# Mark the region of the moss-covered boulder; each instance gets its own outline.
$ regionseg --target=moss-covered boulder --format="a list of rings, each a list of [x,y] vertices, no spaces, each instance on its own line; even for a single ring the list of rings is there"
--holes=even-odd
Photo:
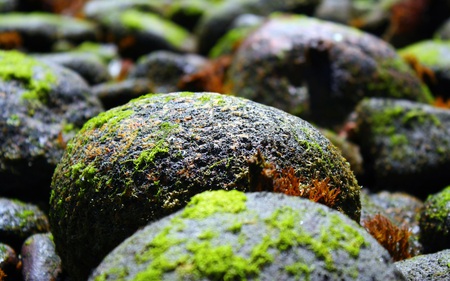
[[[436,281],[441,281],[450,280],[450,248],[436,253],[424,255],[417,256],[410,259],[405,260],[394,263],[398,269],[405,276],[407,280]]]
[[[20,272],[20,261],[15,251],[9,246],[0,242],[0,275],[5,281],[12,280],[20,280],[21,277]]]
[[[0,139],[0,196],[27,197],[34,200],[38,197],[48,198],[51,177],[56,166],[61,157],[67,141],[84,123],[88,119],[98,114],[102,109],[97,99],[93,97],[87,83],[75,73],[67,69],[43,62],[14,51],[0,51],[0,131],[3,135]]]
[[[376,98],[364,99],[356,108],[357,118],[356,141],[360,146],[364,161],[366,178],[362,182],[377,189],[401,190],[423,198],[430,193],[438,191],[450,183],[450,176],[448,172],[450,168],[450,111],[411,101]]]
[[[424,203],[424,207],[420,215],[421,241],[424,246],[426,252],[434,252],[450,248],[450,185],[438,193],[429,196]]]
[[[325,127],[340,125],[361,99],[374,96],[400,98],[428,102],[430,98],[428,90],[391,46],[374,36],[346,26],[297,15],[274,15],[254,32],[239,46],[229,70],[228,79],[230,91],[236,95],[279,108]]]
[[[24,240],[33,234],[38,233],[49,232],[49,224],[47,216],[35,205],[26,203],[16,200],[0,198],[0,241],[13,247],[14,249],[19,250]]]
[[[68,146],[65,155],[55,171],[52,187],[50,218],[57,249],[62,258],[63,264],[75,278],[85,277],[92,268],[114,247],[137,229],[152,221],[172,213],[186,205],[190,197],[205,190],[217,189],[250,191],[259,175],[259,166],[251,161],[257,155],[261,155],[279,171],[292,167],[296,175],[304,180],[304,184],[309,185],[315,180],[329,179],[329,184],[332,189],[340,188],[340,192],[334,207],[355,220],[359,221],[359,187],[346,161],[332,144],[308,123],[283,111],[244,99],[211,93],[183,93],[149,95],[112,109],[90,120]]]
[[[59,41],[67,41],[76,44],[86,40],[91,41],[96,41],[98,34],[96,26],[91,22],[81,19],[77,19],[49,13],[34,12],[32,13],[12,13],[2,14],[0,21],[0,35],[6,36],[10,39],[3,42],[9,42],[7,46],[3,46],[0,42],[0,47],[9,49],[14,48],[22,48],[29,51],[38,52],[46,52],[51,51],[53,46]]]
[[[88,280],[281,280],[404,280],[391,261],[389,254],[359,225],[340,213],[309,200],[272,193],[244,193],[237,191],[213,191],[195,195],[186,208],[173,215],[151,224],[130,237],[105,258]]]

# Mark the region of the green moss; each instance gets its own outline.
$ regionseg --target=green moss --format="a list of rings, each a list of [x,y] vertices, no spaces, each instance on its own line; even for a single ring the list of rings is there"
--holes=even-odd
[[[417,109],[412,109],[406,112],[403,117],[402,119],[402,123],[406,125],[409,125],[416,121],[420,124],[424,124],[427,120],[431,122],[436,126],[440,126],[441,124],[440,120],[434,115],[430,113],[428,113],[423,110],[419,108]]]
[[[307,281],[310,280],[310,274],[313,272],[314,268],[308,265],[303,262],[299,261],[290,265],[285,266],[285,270],[290,274],[294,276],[295,276],[295,280],[303,280]]]
[[[379,112],[374,113],[371,120],[372,126],[375,133],[380,134],[387,135],[391,135],[395,133],[396,129],[394,122],[395,119],[402,116],[406,110],[400,106],[396,106],[392,107],[385,108]]]
[[[395,146],[406,145],[408,144],[408,140],[406,136],[402,134],[394,134],[390,136],[390,138],[391,144]]]
[[[430,195],[427,199],[425,203],[429,207],[427,211],[428,216],[432,219],[442,222],[444,225],[447,218],[450,210],[450,185],[440,192],[436,194]]]
[[[238,213],[246,210],[246,202],[247,198],[244,193],[235,190],[229,191],[219,190],[212,192],[204,192],[196,195],[192,197],[190,201],[184,210],[182,214],[182,218],[199,219],[203,219],[212,215],[216,213]]]
[[[80,162],[71,166],[68,173],[65,174],[70,178],[75,181],[75,185],[79,188],[78,195],[81,196],[84,194],[85,188],[90,188],[88,187],[94,186],[99,182],[100,178],[97,176],[98,172],[96,167],[95,167],[93,162],[88,165],[84,163]]]
[[[231,54],[234,52],[234,48],[250,34],[256,27],[241,27],[239,28],[235,28],[226,33],[223,37],[221,37],[211,50],[209,54],[209,57],[214,59],[224,55]]]
[[[199,239],[204,240],[211,240],[213,238],[218,236],[219,234],[218,232],[211,230],[206,230],[199,235],[198,236]]]
[[[26,220],[35,215],[35,212],[31,210],[24,210],[16,215],[18,216],[18,217],[23,220]]]
[[[17,127],[20,126],[21,122],[20,118],[17,114],[13,114],[7,119],[6,124],[9,126]]]
[[[427,40],[413,44],[402,49],[398,51],[400,55],[412,55],[418,59],[421,63],[427,66],[443,66],[447,67],[450,62],[448,55],[450,52],[450,41],[431,40]]]
[[[146,12],[142,12],[135,10],[128,10],[121,14],[120,19],[123,25],[130,29],[139,31],[146,30],[151,30],[151,32],[155,33],[164,38],[170,43],[177,47],[182,47],[189,35],[189,34],[186,30],[170,21],[166,20],[155,14],[150,13]]]
[[[91,130],[102,127],[104,124],[108,124],[109,128],[113,128],[117,127],[120,122],[124,119],[129,117],[135,113],[134,110],[121,108],[114,108],[107,111],[101,113],[95,117],[92,118],[86,122],[81,130],[81,133],[86,131]]]
[[[237,233],[241,231],[243,224],[242,222],[236,221],[238,222],[234,222],[227,230],[228,230],[234,233]]]
[[[5,81],[13,80],[20,81],[27,90],[22,94],[21,98],[24,100],[35,100],[44,103],[48,102],[51,87],[57,80],[56,76],[51,71],[49,67],[40,62],[17,51],[0,51],[0,78]]]

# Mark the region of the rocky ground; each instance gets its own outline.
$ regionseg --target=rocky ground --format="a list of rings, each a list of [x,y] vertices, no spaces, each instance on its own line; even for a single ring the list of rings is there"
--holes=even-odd
[[[303,0],[281,1],[255,0],[73,1],[57,0],[0,0],[0,280],[450,280],[450,0]]]

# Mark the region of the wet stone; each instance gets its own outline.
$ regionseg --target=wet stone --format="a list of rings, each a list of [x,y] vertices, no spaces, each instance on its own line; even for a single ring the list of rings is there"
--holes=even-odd
[[[42,197],[47,198],[53,171],[61,156],[68,140],[84,123],[89,118],[99,113],[102,109],[97,99],[93,97],[89,88],[85,81],[74,72],[56,65],[47,64],[15,51],[0,51],[0,130],[2,134],[0,141],[0,195],[35,200]]]
[[[110,80],[111,78],[109,74],[107,65],[97,56],[93,54],[70,52],[64,53],[56,53],[44,55],[33,56],[44,61],[60,65],[72,70],[77,73],[90,85],[94,85],[102,83]]]
[[[48,13],[35,12],[31,13],[9,13],[1,16],[0,21],[0,36],[4,36],[8,35],[11,37],[9,49],[21,47],[28,51],[37,52],[47,52],[51,51],[53,45],[62,40],[74,43],[80,43],[85,40],[92,41],[97,41],[97,31],[94,24],[86,20],[70,18]]]
[[[450,167],[450,111],[411,101],[375,98],[363,100],[356,108],[357,118],[355,143],[359,143],[364,160],[366,177],[359,182],[375,189],[404,191],[410,194],[423,198],[430,193],[438,191],[450,183],[450,175],[448,171]]]
[[[156,87],[153,82],[148,79],[144,78],[139,78],[133,79],[131,78],[126,80],[118,82],[111,82],[99,84],[91,88],[94,96],[98,97],[102,104],[105,109],[109,109],[118,106],[122,105],[133,99],[152,92],[156,92],[155,89]]]
[[[365,97],[384,96],[429,102],[431,98],[428,91],[408,66],[390,45],[374,36],[346,26],[297,15],[277,15],[272,17],[251,34],[239,47],[231,64],[228,75],[228,83],[232,93],[258,102],[276,107],[324,127],[333,127],[341,124],[358,102]]]
[[[69,144],[65,155],[56,170],[53,178],[50,215],[55,243],[64,265],[75,280],[86,277],[90,269],[96,266],[107,253],[137,229],[148,223],[174,212],[185,206],[191,196],[206,190],[217,189],[250,191],[256,185],[251,160],[258,153],[280,170],[292,167],[297,176],[305,179],[304,184],[328,178],[330,186],[341,190],[333,207],[359,222],[359,187],[346,161],[332,144],[307,122],[280,110],[240,98],[212,93],[182,93],[148,95],[112,109],[90,120]]]
[[[0,279],[6,281],[19,280],[20,276],[20,263],[16,253],[11,247],[5,244],[0,242]]]
[[[393,264],[388,253],[362,228],[355,222],[340,213],[306,199],[271,193],[244,193],[236,191],[213,191],[199,194],[194,197],[185,209],[149,225],[137,232],[108,255],[93,273],[89,280],[176,280],[325,280],[405,280]]]
[[[438,193],[428,196],[424,203],[424,207],[420,215],[421,241],[424,246],[426,252],[430,253],[450,248],[450,185]]]
[[[0,198],[0,241],[9,245],[18,251],[26,238],[33,234],[38,233],[49,232],[49,227],[48,218],[37,206],[12,199]]]
[[[62,275],[61,261],[59,257],[56,253],[51,233],[44,233],[42,234],[36,234],[29,237],[24,243],[21,251],[22,263],[22,275],[25,280],[35,281],[44,280],[58,280]]]
[[[141,57],[137,62],[134,68],[129,73],[128,78],[147,78],[154,84],[153,92],[164,93],[179,91],[178,84],[180,80],[183,76],[195,73],[206,63],[206,59],[200,56],[193,54],[179,54],[167,51],[156,51]]]
[[[398,269],[405,276],[407,280],[414,281],[412,280],[435,281],[444,281],[450,279],[450,248],[436,253],[418,256],[405,260],[394,263]]]

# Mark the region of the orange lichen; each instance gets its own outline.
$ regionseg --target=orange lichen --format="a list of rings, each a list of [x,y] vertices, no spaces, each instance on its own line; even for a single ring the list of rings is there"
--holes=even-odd
[[[442,97],[438,96],[434,101],[433,105],[436,107],[449,109],[450,107],[450,99],[445,99]]]
[[[83,17],[83,13],[82,13],[84,5],[90,0],[40,0],[41,4],[40,5],[43,10],[58,14],[62,14],[75,17]]]
[[[23,41],[21,36],[18,32],[14,31],[6,31],[0,33],[0,49],[5,49],[9,50],[10,49],[14,49],[22,46]]]
[[[183,76],[178,83],[178,87],[183,90],[190,91],[207,91],[221,93],[225,93],[224,81],[226,76],[226,73],[230,65],[232,60],[232,56],[226,55],[213,60],[212,60],[207,63],[198,71],[194,73]]]
[[[410,250],[409,243],[409,238],[411,234],[410,230],[405,227],[398,227],[392,223],[389,219],[379,214],[378,214],[373,217],[367,219],[362,222],[362,224],[369,233],[389,252],[392,257],[394,261],[398,261],[412,257]]]
[[[402,56],[403,58],[410,66],[416,73],[418,77],[422,80],[422,82],[435,84],[437,82],[436,79],[434,72],[429,68],[421,64],[417,57],[411,54],[406,54]]]
[[[273,164],[266,162],[260,151],[258,150],[257,154],[250,158],[249,163],[250,191],[268,191],[306,198],[314,202],[325,205],[332,208],[338,201],[338,196],[341,192],[340,188],[331,188],[330,179],[326,178],[322,180],[317,179],[313,179],[310,184],[303,184],[304,178],[296,176],[294,168],[290,167],[281,171],[281,173],[278,172]]]
[[[7,276],[1,268],[0,270],[0,281],[1,281],[5,280],[5,276],[6,278]]]

